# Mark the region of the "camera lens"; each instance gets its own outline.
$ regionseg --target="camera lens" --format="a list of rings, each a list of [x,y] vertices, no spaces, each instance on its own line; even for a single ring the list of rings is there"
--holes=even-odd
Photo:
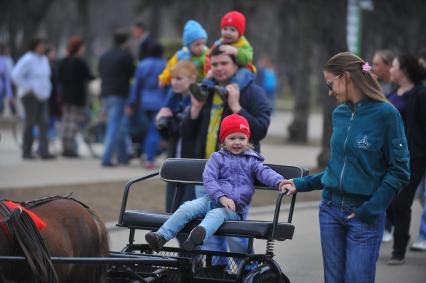
[[[167,128],[170,122],[171,117],[161,117],[157,123],[157,128],[160,130]]]

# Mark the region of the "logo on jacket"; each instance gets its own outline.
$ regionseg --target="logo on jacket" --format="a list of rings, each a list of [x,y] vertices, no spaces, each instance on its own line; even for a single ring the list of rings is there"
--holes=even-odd
[[[369,141],[367,136],[365,135],[363,136],[356,141],[356,144],[357,148],[363,149],[366,150],[371,149],[371,143]]]

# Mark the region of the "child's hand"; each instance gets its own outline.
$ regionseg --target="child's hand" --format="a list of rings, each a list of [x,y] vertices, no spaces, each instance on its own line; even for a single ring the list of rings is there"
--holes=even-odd
[[[235,204],[233,200],[227,197],[223,196],[219,198],[219,201],[225,208],[232,209],[230,210],[235,211]]]
[[[238,52],[238,49],[230,45],[222,44],[220,47],[220,51],[221,51],[228,55],[232,55],[236,56]]]
[[[286,195],[288,196],[292,195],[296,192],[296,188],[292,179],[286,179],[282,181],[281,181],[278,187],[279,190],[282,191],[282,192],[287,190],[287,191]]]

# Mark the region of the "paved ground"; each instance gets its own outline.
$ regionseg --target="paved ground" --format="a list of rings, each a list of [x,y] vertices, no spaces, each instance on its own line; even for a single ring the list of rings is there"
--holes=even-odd
[[[10,129],[4,124],[2,128],[0,122],[0,131],[1,135],[0,148],[0,189],[7,189],[18,188],[22,189],[38,187],[79,184],[88,184],[97,183],[101,181],[123,181],[128,179],[146,173],[137,160],[133,161],[130,166],[113,168],[103,168],[99,165],[99,161],[90,157],[84,145],[80,146],[83,154],[83,158],[78,160],[74,160],[59,158],[54,161],[24,161],[20,158],[20,154],[17,146],[14,142]],[[310,146],[284,145],[286,128],[291,121],[291,113],[281,112],[274,114],[268,136],[270,143],[262,147],[262,152],[266,159],[270,163],[289,164],[293,164],[312,168],[316,166],[316,157],[319,151],[318,146]],[[321,120],[318,114],[312,116],[309,131],[309,138],[315,141],[319,139],[322,127]]]
[[[87,151],[82,146],[83,158],[78,160],[69,160],[61,158],[54,161],[21,161],[19,150],[14,143],[11,133],[6,123],[0,123],[0,198],[11,198],[30,199],[48,194],[63,193],[74,191],[77,197],[84,201],[101,214],[111,227],[115,222],[121,197],[122,187],[129,178],[144,175],[147,171],[141,168],[138,161],[134,160],[130,166],[104,169],[99,165],[99,161],[89,157]],[[276,259],[285,270],[293,282],[322,282],[322,266],[318,226],[316,203],[308,202],[318,198],[318,194],[310,193],[299,196],[294,219],[296,231],[294,240],[276,243]],[[310,116],[309,137],[311,146],[302,146],[285,144],[287,126],[291,121],[291,114],[286,112],[280,112],[274,114],[268,136],[262,146],[262,152],[268,162],[273,163],[298,165],[313,169],[316,165],[316,158],[319,152],[318,143],[322,129],[321,119],[319,115]],[[415,283],[425,282],[426,274],[426,253],[416,253],[408,252],[407,257],[407,264],[397,267],[389,267],[385,263],[390,253],[390,244],[382,246],[378,267],[377,282],[411,282]],[[132,198],[134,207],[147,206],[158,208],[163,198],[160,189],[148,192],[149,203],[145,194]],[[112,250],[118,250],[122,248],[127,237],[123,231],[112,229],[110,234]],[[272,219],[272,213],[270,208],[253,208],[251,217],[262,219]],[[420,206],[416,203],[413,207],[413,224],[411,228],[413,236],[417,234]],[[264,251],[264,243],[255,241],[255,247],[257,251]],[[265,200],[256,205],[263,205],[270,202]],[[143,239],[143,233],[139,234],[138,238]],[[155,183],[152,188],[156,188]]]

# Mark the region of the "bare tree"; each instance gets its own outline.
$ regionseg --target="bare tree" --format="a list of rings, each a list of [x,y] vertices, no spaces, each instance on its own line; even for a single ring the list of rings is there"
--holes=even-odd
[[[290,142],[307,143],[308,120],[310,109],[310,96],[309,79],[311,74],[310,65],[310,57],[313,53],[313,47],[316,42],[313,42],[316,24],[313,20],[317,12],[317,1],[287,1],[284,9],[288,17],[292,16],[290,14],[296,15],[295,19],[297,27],[288,33],[291,37],[291,47],[289,46],[292,50],[290,54],[293,57],[296,64],[292,64],[295,79],[290,82],[295,95],[295,105],[293,111],[293,120],[288,129]]]
[[[321,58],[324,63],[332,56],[339,52],[345,51],[347,50],[346,39],[346,16],[347,6],[345,1],[336,0],[332,1],[328,1],[321,6],[316,7],[319,9],[318,14],[323,16],[318,20],[318,29],[317,38],[322,50],[321,55],[322,53],[325,57]],[[321,146],[321,151],[317,158],[319,168],[325,167],[330,157],[330,141],[332,130],[332,112],[335,106],[335,98],[325,95],[328,90],[324,87],[321,88],[323,107],[323,132]]]
[[[408,2],[401,0],[392,0],[390,1],[374,1],[374,7],[372,11],[363,11],[362,48],[362,56],[366,59],[370,59],[377,49],[390,49],[398,53],[409,53],[416,54],[422,48],[426,47],[426,36],[423,35],[426,28],[426,2],[422,0],[413,0]]]
[[[46,16],[53,1],[54,0],[36,0],[28,1],[20,0],[8,1],[6,0],[1,2],[2,11],[5,16],[2,20],[1,24],[2,26],[6,25],[7,29],[9,45],[11,50],[12,56],[16,57],[20,54],[24,52],[29,40],[36,35],[40,24]]]

